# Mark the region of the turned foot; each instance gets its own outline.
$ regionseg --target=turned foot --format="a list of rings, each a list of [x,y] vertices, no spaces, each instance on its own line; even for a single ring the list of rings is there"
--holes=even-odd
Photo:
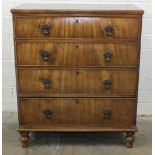
[[[23,131],[21,132],[20,133],[21,137],[20,138],[21,143],[23,148],[28,147],[29,139],[30,139],[29,136],[29,132]]]
[[[133,146],[134,140],[135,140],[134,136],[135,132],[127,132],[126,135],[126,145],[128,148],[132,148]]]

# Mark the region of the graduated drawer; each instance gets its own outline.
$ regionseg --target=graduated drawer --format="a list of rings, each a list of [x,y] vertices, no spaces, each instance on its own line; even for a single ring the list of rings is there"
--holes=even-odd
[[[114,17],[116,18],[108,17],[100,17],[102,18],[96,17],[54,17],[50,16],[38,17],[37,16],[31,17],[25,16],[19,17],[16,17],[15,24],[17,25],[15,28],[15,37],[18,38],[71,38],[83,38],[104,39],[132,39],[136,40],[139,39],[140,34],[139,30],[140,24],[140,20],[137,18],[130,18]]]
[[[57,69],[31,68],[23,69],[25,68],[21,69],[18,69],[19,87],[19,92],[22,94],[27,93],[42,94],[40,93],[49,94],[80,94],[87,95],[85,94],[95,95],[93,94],[100,95],[111,95],[109,96],[116,95],[135,95],[137,86],[137,76],[138,74],[136,69]]]
[[[46,124],[50,125],[59,124],[98,124],[108,126],[118,126],[133,125],[135,124],[136,108],[136,99],[120,99],[112,98],[114,99],[100,98],[39,98],[33,98],[29,99],[25,98],[21,98],[20,100],[19,98],[19,104],[20,114],[21,124]]]
[[[16,44],[17,58],[17,64],[20,65],[49,66],[100,66],[134,66],[138,65],[139,59],[139,45],[137,44],[105,44],[97,43],[99,44],[89,43],[63,43],[41,42],[37,42],[33,41],[35,42],[17,42]]]

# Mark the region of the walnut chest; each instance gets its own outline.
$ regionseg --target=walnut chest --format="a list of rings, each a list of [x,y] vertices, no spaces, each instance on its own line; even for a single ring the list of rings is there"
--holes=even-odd
[[[19,128],[17,129],[21,135],[20,139],[23,147],[27,147],[29,139],[29,132],[126,132],[126,137],[125,139],[127,147],[132,147],[134,140],[134,134],[137,130],[136,125],[137,101],[137,97],[139,73],[141,32],[143,10],[140,10],[134,6],[130,5],[65,5],[25,4],[11,10],[13,17],[16,73],[19,122]]]

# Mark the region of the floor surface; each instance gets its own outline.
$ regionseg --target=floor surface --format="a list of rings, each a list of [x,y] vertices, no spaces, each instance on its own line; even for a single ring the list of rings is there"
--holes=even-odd
[[[132,149],[126,148],[123,139],[123,135],[118,133],[119,134],[113,133],[39,133],[31,134],[31,140],[28,148],[21,148],[19,140],[19,135],[16,131],[17,125],[18,127],[17,120],[17,113],[3,113],[3,155],[151,155],[152,145],[152,129],[151,116],[144,116],[138,117],[137,124],[139,130],[135,135],[135,141],[134,145]]]

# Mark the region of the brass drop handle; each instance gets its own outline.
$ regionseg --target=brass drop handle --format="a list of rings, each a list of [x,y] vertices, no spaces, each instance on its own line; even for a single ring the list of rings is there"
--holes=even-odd
[[[49,55],[48,51],[43,51],[42,55],[41,55],[44,61],[48,61],[49,57]]]
[[[45,114],[46,119],[50,119],[52,115],[54,112],[54,111],[49,109],[45,109],[43,112],[44,116]]]
[[[112,110],[109,108],[108,108],[104,110],[103,113],[104,119],[110,119],[110,118],[112,114]]]
[[[46,36],[48,36],[49,35],[50,27],[48,24],[44,24],[40,26],[42,33]]]
[[[113,31],[113,27],[110,25],[109,25],[105,27],[105,30],[107,34],[107,36],[112,36]]]
[[[49,79],[45,79],[42,81],[46,89],[49,89],[51,85],[51,80]]]
[[[112,58],[112,54],[108,51],[104,53],[104,57],[106,61],[106,62],[110,62]]]
[[[106,80],[103,81],[103,82],[105,86],[105,89],[110,89],[112,82],[112,80],[108,79]]]

